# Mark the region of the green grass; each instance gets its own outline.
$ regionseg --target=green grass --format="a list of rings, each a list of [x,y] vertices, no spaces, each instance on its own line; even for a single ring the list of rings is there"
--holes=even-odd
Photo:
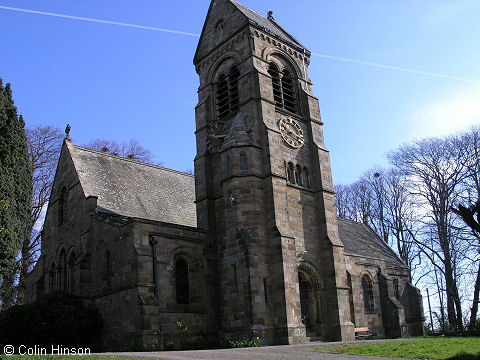
[[[382,342],[342,345],[327,345],[319,347],[305,348],[309,351],[338,354],[343,354],[405,358],[442,359],[469,360],[480,359],[480,337],[432,337],[430,338],[420,338],[402,341]]]

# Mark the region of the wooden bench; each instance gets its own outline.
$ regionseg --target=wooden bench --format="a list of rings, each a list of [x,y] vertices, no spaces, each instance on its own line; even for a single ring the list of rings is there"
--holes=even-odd
[[[372,336],[374,335],[369,332],[369,328],[367,327],[362,327],[360,328],[356,328],[354,329],[355,333],[355,338],[358,339],[364,339]]]

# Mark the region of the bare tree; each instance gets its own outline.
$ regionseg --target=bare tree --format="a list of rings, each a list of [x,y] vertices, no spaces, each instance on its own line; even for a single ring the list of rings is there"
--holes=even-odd
[[[392,239],[399,256],[409,268],[412,272],[414,269],[414,259],[420,261],[419,257],[420,255],[415,243],[418,230],[418,216],[416,212],[416,205],[409,191],[408,185],[408,181],[397,169],[391,169],[381,174],[384,179],[385,213],[384,217]]]
[[[390,231],[386,216],[387,195],[388,196],[385,186],[385,169],[379,168],[368,171],[368,172],[363,175],[362,179],[370,189],[370,193],[372,198],[370,220],[374,229],[388,245]]]
[[[418,200],[422,210],[425,214],[425,229],[431,229],[435,235],[433,247],[424,241],[416,241],[422,251],[431,261],[443,275],[445,279],[447,304],[447,311],[449,323],[457,328],[463,327],[461,302],[456,280],[456,254],[455,239],[452,232],[453,221],[451,207],[456,202],[460,190],[459,188],[464,178],[464,164],[461,160],[464,156],[465,149],[456,145],[457,138],[452,137],[445,139],[429,139],[418,141],[412,144],[403,146],[395,152],[389,154],[389,161],[408,178],[410,191]],[[432,251],[441,262],[443,266],[439,266],[431,257]]]
[[[469,228],[472,236],[475,240],[475,243],[469,243],[469,249],[472,256],[472,264],[474,269],[476,269],[476,278],[473,293],[473,301],[470,316],[469,327],[472,328],[476,325],[477,319],[480,291],[480,195],[480,127],[475,127],[462,136],[458,144],[466,149],[465,170],[466,175],[463,189],[459,203],[451,209],[454,213],[458,215]]]
[[[19,275],[17,303],[22,304],[26,287],[26,277],[36,261],[40,246],[41,230],[43,224],[44,212],[49,201],[57,164],[63,142],[64,134],[60,129],[49,126],[39,126],[33,129],[27,129],[27,141],[32,173],[33,193],[32,208],[29,227],[21,251],[21,259],[19,269]]]
[[[83,146],[88,148],[102,152],[140,161],[144,162],[151,163],[153,158],[152,154],[149,149],[144,148],[136,139],[132,139],[128,142],[124,142],[120,144],[115,141],[111,140],[101,139],[96,139]]]
[[[361,179],[352,184],[351,190],[352,208],[352,214],[355,221],[361,222],[365,224],[372,224],[373,208],[373,195],[372,190],[369,183],[365,178],[361,178]]]
[[[336,209],[338,217],[344,219],[352,219],[351,216],[350,204],[351,202],[351,185],[343,185],[339,184],[334,186],[335,196]]]

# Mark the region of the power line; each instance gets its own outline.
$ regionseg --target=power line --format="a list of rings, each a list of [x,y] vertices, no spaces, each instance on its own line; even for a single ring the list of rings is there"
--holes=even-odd
[[[121,26],[154,31],[170,33],[194,37],[199,37],[200,34],[181,31],[155,27],[132,24],[98,19],[61,14],[27,9],[3,6],[0,5],[0,9],[8,10],[26,13],[64,18],[105,24]],[[480,84],[479,80],[472,79],[449,75],[423,71],[407,68],[376,63],[372,62],[348,58],[340,57],[317,53],[312,53],[313,56],[329,59],[376,67],[386,69],[423,75],[454,80]]]

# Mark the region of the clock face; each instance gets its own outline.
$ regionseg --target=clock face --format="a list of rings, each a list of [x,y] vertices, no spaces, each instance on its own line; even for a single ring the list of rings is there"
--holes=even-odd
[[[221,121],[216,121],[209,124],[207,130],[207,148],[211,153],[218,152],[219,148],[223,143],[226,136],[225,122]]]
[[[303,146],[305,142],[303,132],[300,127],[293,119],[287,118],[280,119],[278,124],[282,137],[287,144],[293,148],[299,148]]]

